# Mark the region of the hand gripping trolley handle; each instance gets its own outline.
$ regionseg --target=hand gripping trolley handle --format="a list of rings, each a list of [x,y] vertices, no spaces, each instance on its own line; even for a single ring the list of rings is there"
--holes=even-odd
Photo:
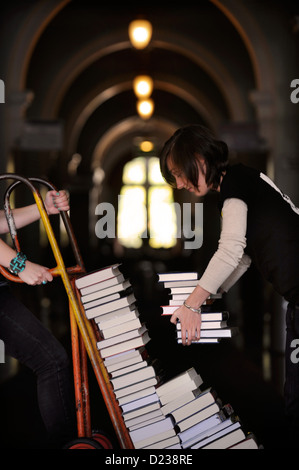
[[[120,447],[124,449],[134,449],[133,445],[123,419],[120,408],[114,394],[107,371],[96,345],[97,341],[97,333],[92,322],[86,318],[75,283],[76,276],[86,272],[71,225],[67,212],[61,211],[61,216],[70,241],[77,265],[66,268],[42,199],[38,190],[33,183],[44,185],[50,190],[58,190],[50,183],[40,178],[27,178],[10,173],[0,175],[0,180],[15,180],[6,190],[4,198],[4,208],[7,221],[14,246],[17,251],[21,251],[12,212],[10,206],[9,200],[12,190],[21,183],[25,184],[32,192],[40,214],[57,266],[49,271],[54,277],[61,276],[69,301],[70,324],[75,394],[78,438],[76,442],[68,448],[107,448],[112,448],[110,441],[103,435],[99,433],[93,433],[91,428],[89,392],[87,365],[87,356],[90,361],[117,437]],[[14,282],[22,282],[20,278],[12,274],[0,265],[0,272],[8,279]]]

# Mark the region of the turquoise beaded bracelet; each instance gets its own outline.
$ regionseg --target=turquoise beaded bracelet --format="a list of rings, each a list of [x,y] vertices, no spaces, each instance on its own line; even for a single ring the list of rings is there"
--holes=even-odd
[[[15,258],[12,259],[9,266],[9,271],[14,274],[18,274],[24,270],[26,265],[26,261],[27,259],[26,255],[21,252],[18,252]]]

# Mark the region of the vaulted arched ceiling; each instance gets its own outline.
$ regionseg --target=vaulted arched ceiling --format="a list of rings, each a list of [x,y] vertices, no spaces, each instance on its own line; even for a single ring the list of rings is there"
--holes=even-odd
[[[82,170],[87,173],[109,156],[108,135],[121,140],[124,148],[129,146],[124,142],[137,133],[149,131],[153,134],[158,133],[160,143],[168,136],[169,130],[190,122],[202,122],[217,131],[223,122],[250,122],[256,120],[256,111],[251,92],[260,92],[256,100],[269,99],[275,108],[275,68],[271,45],[259,21],[274,4],[266,0],[262,5],[255,1],[249,3],[232,0],[199,0],[195,3],[187,1],[179,5],[152,3],[145,6],[133,6],[113,1],[107,5],[94,0],[50,0],[45,2],[28,1],[27,18],[15,36],[11,50],[9,86],[33,91],[34,99],[26,112],[27,119],[47,120],[61,120],[64,124],[64,148],[62,154],[66,164],[74,152],[82,154]],[[133,78],[140,73],[149,73],[154,81],[155,110],[153,119],[146,123],[136,120],[136,100],[131,87]],[[140,15],[151,21],[153,26],[153,37],[150,45],[145,51],[138,51],[132,48],[128,38],[128,23]],[[160,133],[156,123],[165,122],[164,133]],[[274,1],[276,18],[279,13],[280,2]],[[98,150],[104,148],[105,152],[99,157]],[[24,2],[19,5],[25,11]],[[105,145],[101,145],[101,139],[105,139]]]
[[[253,111],[247,95],[249,90],[255,87],[254,69],[247,49],[242,38],[231,21],[218,7],[208,0],[200,0],[195,6],[188,3],[167,9],[156,5],[142,8],[141,13],[153,23],[153,37],[150,46],[144,51],[138,51],[132,48],[128,38],[128,23],[140,13],[133,8],[116,7],[104,7],[97,2],[76,0],[66,3],[47,24],[36,43],[27,69],[26,88],[34,91],[35,98],[28,112],[28,118],[62,119],[65,124],[65,158],[69,159],[74,152],[79,152],[83,157],[82,167],[86,172],[94,166],[94,160],[99,161],[98,149],[104,147],[106,153],[102,154],[103,162],[109,153],[106,139],[111,129],[119,129],[120,134],[114,138],[125,140],[147,126],[141,122],[136,127],[136,100],[132,91],[132,79],[140,73],[149,73],[154,81],[155,121],[150,122],[151,133],[155,133],[154,123],[162,121],[169,124],[164,129],[172,129],[189,122],[201,122],[215,129],[224,121],[245,121],[251,119]],[[160,139],[164,140],[168,135],[159,132]],[[105,136],[106,145],[101,147],[100,141]],[[235,49],[232,55],[229,45]]]

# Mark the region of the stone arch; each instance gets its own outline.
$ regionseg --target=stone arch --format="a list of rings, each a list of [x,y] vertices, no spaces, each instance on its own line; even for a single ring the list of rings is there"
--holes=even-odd
[[[204,69],[211,77],[218,87],[225,100],[230,111],[232,120],[239,120],[246,119],[247,114],[246,105],[240,94],[238,84],[227,69],[222,65],[220,60],[204,48],[180,36],[175,44],[172,37],[169,39],[167,33],[161,36],[161,39],[152,40],[152,47],[160,48],[176,52],[188,58],[193,62]],[[117,51],[123,50],[131,47],[129,41],[113,42],[115,35],[108,35],[83,49],[69,60],[53,81],[51,89],[44,103],[42,114],[48,118],[52,118],[56,116],[62,99],[67,90],[70,85],[85,67],[95,60]]]
[[[8,78],[10,89],[15,90],[24,90],[26,81],[26,75],[31,57],[40,37],[47,26],[53,19],[71,0],[53,0],[55,1],[38,2],[38,4],[34,7],[23,21],[21,28],[15,39],[10,52],[10,58],[8,68]]]
[[[79,103],[74,114],[74,119],[68,124],[69,134],[66,141],[68,141],[66,151],[69,156],[76,151],[76,144],[82,129],[88,119],[96,108],[112,97],[125,90],[128,90],[132,88],[132,81],[126,81],[124,82],[118,83],[108,88],[102,90],[92,98],[87,96],[82,103]],[[155,80],[154,85],[155,89],[167,91],[175,94],[186,102],[200,114],[202,115],[205,121],[209,123],[210,127],[216,130],[217,126],[221,119],[221,116],[213,104],[201,93],[196,90],[186,86],[184,82],[174,82],[159,80]]]
[[[275,90],[273,78],[273,64],[270,57],[267,41],[258,24],[252,15],[250,9],[239,1],[231,0],[211,0],[214,5],[221,10],[233,25],[244,42],[250,56],[256,80],[256,88],[259,90],[264,90],[268,89],[272,92]]]

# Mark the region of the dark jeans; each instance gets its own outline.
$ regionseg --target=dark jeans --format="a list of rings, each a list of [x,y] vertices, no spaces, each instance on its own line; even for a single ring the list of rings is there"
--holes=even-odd
[[[286,318],[286,324],[287,328],[285,357],[286,371],[286,377],[284,393],[285,397],[286,415],[288,423],[289,433],[289,442],[291,446],[298,446],[299,442],[299,305],[293,306],[289,304],[287,309]]]
[[[39,409],[48,434],[51,445],[62,445],[75,436],[75,424],[74,389],[68,356],[60,343],[25,306],[12,295],[8,287],[0,287],[0,339],[4,342],[6,354],[17,359],[21,363],[29,367],[36,374]]]

